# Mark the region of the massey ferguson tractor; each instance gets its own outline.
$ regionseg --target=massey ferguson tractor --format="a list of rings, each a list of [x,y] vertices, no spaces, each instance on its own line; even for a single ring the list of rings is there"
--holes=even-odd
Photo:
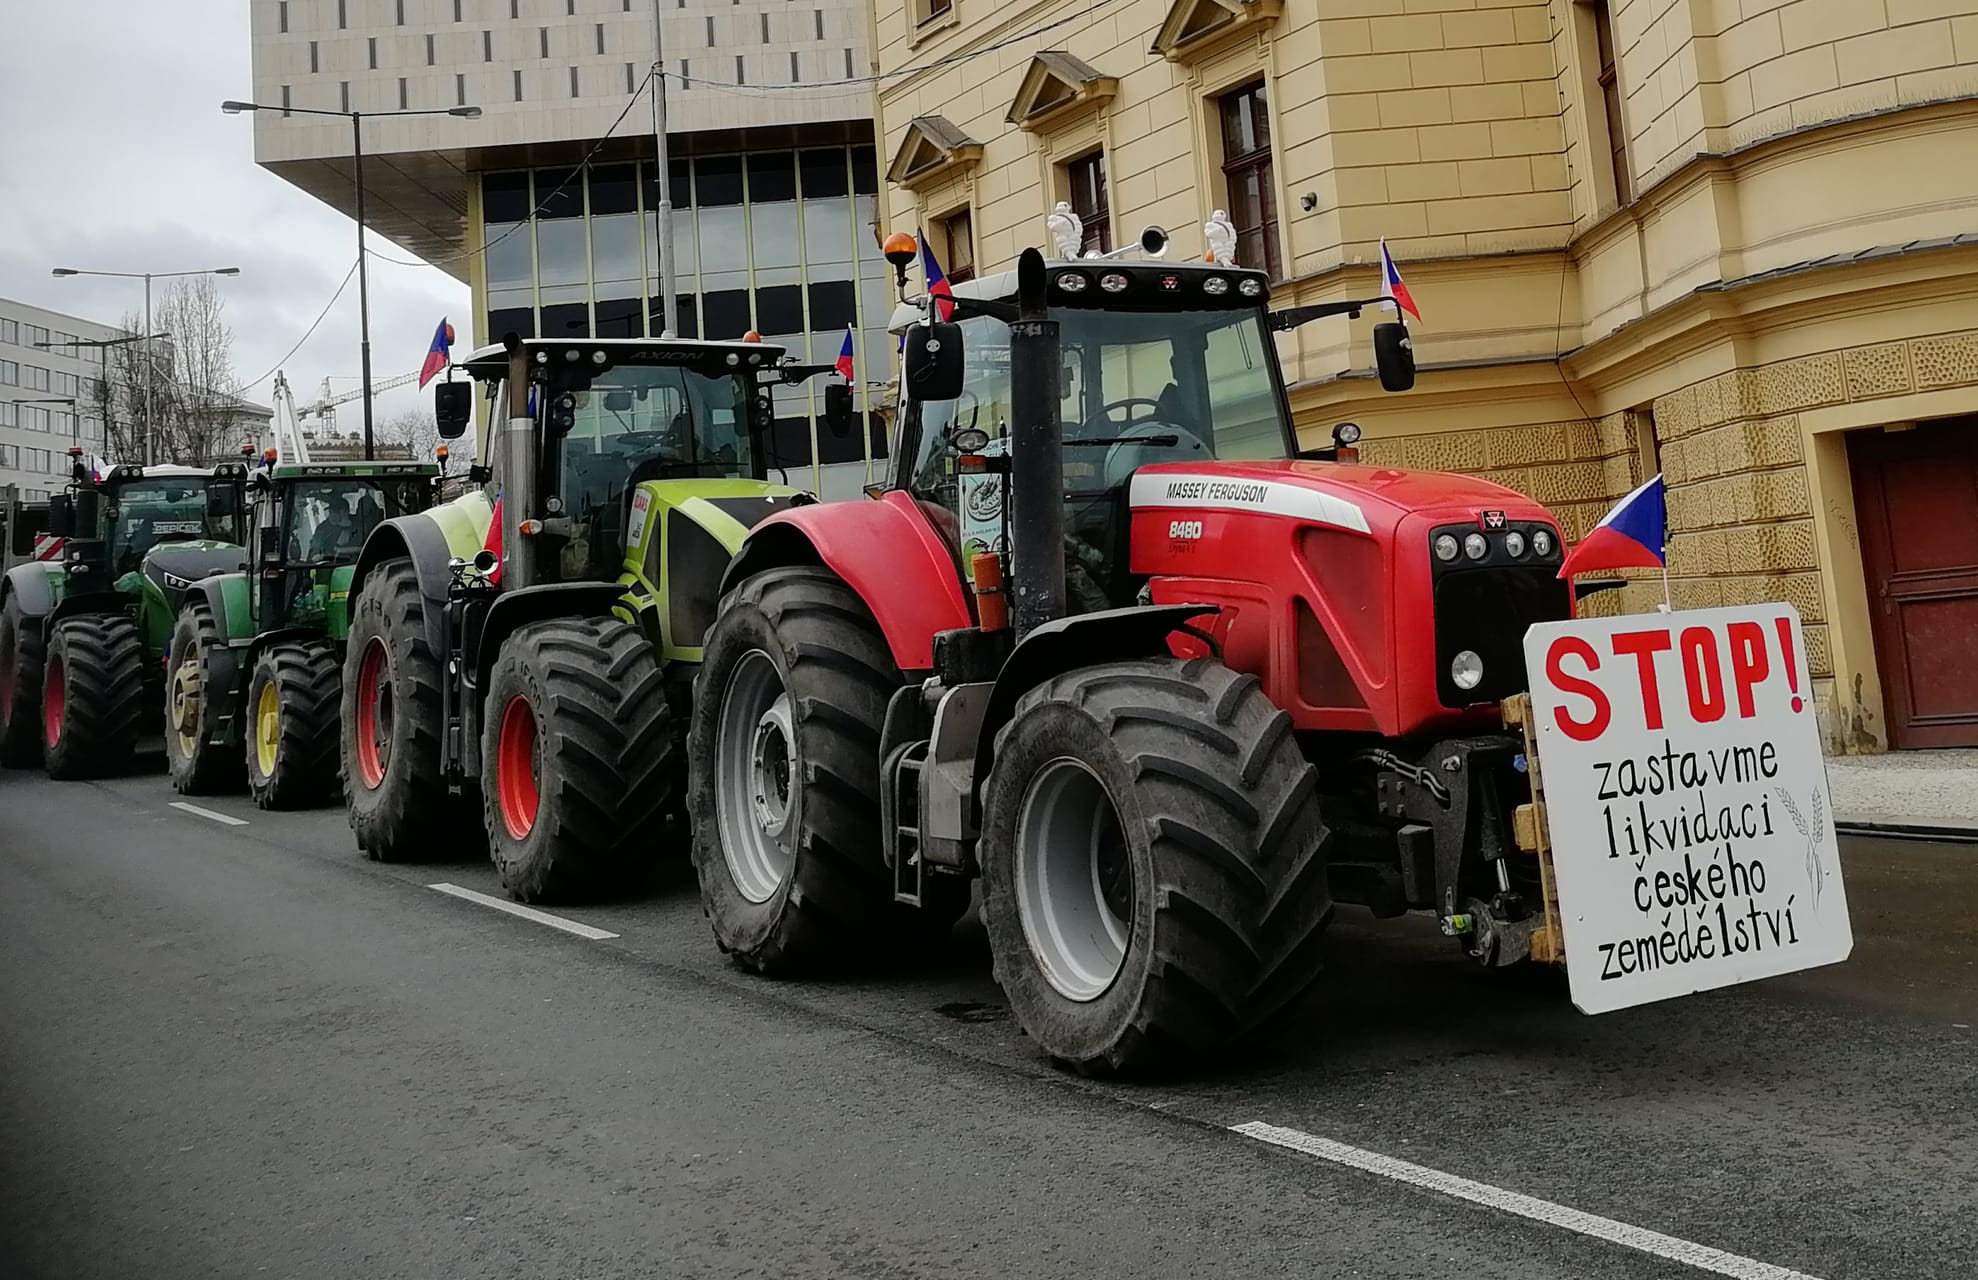
[[[165,661],[166,757],[175,788],[185,795],[235,788],[243,775],[259,808],[284,809],[339,800],[338,710],[343,651],[348,634],[350,586],[359,552],[372,528],[430,507],[441,472],[437,463],[412,461],[314,461],[299,430],[286,381],[277,377],[275,442],[249,480],[252,561],[236,571],[204,578],[185,594]]]
[[[461,367],[492,393],[491,425],[470,493],[445,505],[380,523],[356,561],[342,703],[342,761],[351,824],[361,847],[377,860],[411,859],[457,843],[461,802],[477,805],[504,888],[524,902],[619,891],[649,870],[680,807],[684,714],[723,569],[749,529],[765,517],[815,499],[765,477],[800,460],[773,453],[771,385],[798,383],[832,367],[798,365],[753,337],[738,341],[614,339],[511,340],[472,354]],[[472,382],[446,382],[435,400],[442,436],[459,438],[469,422]],[[850,430],[849,387],[826,387],[828,426]]]
[[[1272,334],[1324,315],[1355,315],[1383,299],[1269,311],[1265,275],[1214,263],[1094,258],[1049,263],[1029,249],[1014,271],[957,287],[952,320],[941,298],[906,309],[901,421],[890,488],[873,501],[788,510],[756,524],[723,579],[720,612],[707,638],[689,743],[696,866],[717,943],[745,966],[771,973],[803,972],[880,941],[943,934],[978,878],[995,973],[1022,1027],[1049,1056],[1089,1073],[1130,1070],[1217,1051],[1294,1006],[1319,975],[1321,934],[1338,900],[1383,914],[1430,911],[1484,964],[1522,961],[1546,918],[1538,861],[1513,837],[1519,802],[1531,800],[1522,739],[1503,730],[1498,702],[1526,689],[1519,643],[1530,623],[1568,616],[1557,527],[1544,509],[1510,490],[1471,478],[1358,465],[1298,452]],[[1413,354],[1402,325],[1375,327],[1376,364],[1388,391],[1413,385]]]
[[[0,763],[19,768],[42,762],[51,778],[70,779],[113,773],[127,766],[142,740],[157,730],[156,708],[163,704],[163,660],[181,601],[194,582],[218,571],[240,568],[244,558],[242,516],[247,463],[225,463],[213,468],[113,465],[99,472],[72,448],[72,479],[65,492],[50,499],[47,538],[60,541],[60,558],[16,565],[0,588]]]

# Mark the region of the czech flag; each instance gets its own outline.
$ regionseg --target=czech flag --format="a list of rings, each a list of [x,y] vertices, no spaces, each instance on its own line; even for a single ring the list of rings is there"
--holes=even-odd
[[[1580,573],[1628,568],[1656,568],[1665,566],[1666,520],[1663,479],[1659,473],[1624,497],[1568,555],[1556,577],[1564,579]]]
[[[854,359],[854,336],[852,327],[848,325],[844,341],[835,363],[835,370],[845,378],[849,385],[856,386]]]
[[[1390,253],[1383,236],[1380,246],[1383,277],[1383,287],[1386,294],[1394,299],[1399,308],[1415,318],[1419,322],[1423,318]]]
[[[922,261],[929,297],[949,300],[937,302],[937,319],[944,322],[951,319],[954,307],[952,300],[952,290],[923,231],[919,238]]]
[[[436,330],[420,373],[418,386],[421,390],[432,378],[445,371],[450,361],[450,349],[456,334],[447,319],[443,318]]]

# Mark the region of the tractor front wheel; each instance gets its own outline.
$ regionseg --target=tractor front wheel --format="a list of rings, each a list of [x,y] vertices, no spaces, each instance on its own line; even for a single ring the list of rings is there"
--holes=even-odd
[[[144,687],[142,642],[135,623],[119,613],[66,618],[56,626],[47,651],[41,699],[44,763],[51,779],[68,780],[110,775],[128,768],[139,735]]]
[[[172,635],[165,676],[165,745],[168,768],[176,791],[188,795],[208,794],[238,785],[241,770],[237,755],[212,741],[217,711],[233,692],[212,685],[205,660],[208,649],[222,644],[216,620],[209,606],[196,600],[183,607]]]
[[[411,561],[401,558],[380,563],[365,582],[351,612],[340,709],[341,760],[350,823],[360,848],[375,861],[394,862],[433,857],[459,834],[446,820],[453,810],[441,772],[442,693],[440,660],[426,640],[424,602]]]
[[[746,968],[777,974],[828,966],[905,941],[943,939],[968,902],[961,881],[920,911],[897,905],[881,850],[879,745],[886,704],[902,681],[882,632],[856,592],[827,570],[799,567],[774,570],[750,578],[726,598],[705,643],[689,741],[690,809],[695,816],[694,858],[706,910],[719,947]]]
[[[662,816],[670,800],[673,739],[662,674],[651,644],[634,626],[612,618],[564,618],[524,625],[505,641],[488,681],[483,749],[482,798],[491,854],[505,889],[520,902],[536,902],[601,896],[633,889],[652,868]]]
[[[257,806],[265,810],[290,809],[332,802],[338,795],[339,743],[339,664],[332,646],[324,640],[295,640],[267,645],[257,658],[249,684],[246,709],[248,730],[245,760],[248,783]]]
[[[28,628],[17,598],[10,595],[0,609],[0,767],[29,768],[41,763],[42,727],[39,714],[43,659],[42,637]]]
[[[999,736],[982,806],[983,915],[996,976],[1022,1026],[1048,1055],[1088,1075],[1150,1069],[1214,1054],[1270,1020],[1308,990],[1321,971],[1320,937],[1332,911],[1315,774],[1294,743],[1290,718],[1267,699],[1256,679],[1207,660],[1156,659],[1093,665],[1058,677],[1026,694]]]

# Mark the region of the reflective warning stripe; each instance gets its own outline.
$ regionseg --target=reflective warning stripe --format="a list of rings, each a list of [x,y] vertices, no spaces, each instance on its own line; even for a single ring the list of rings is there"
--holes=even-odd
[[[39,560],[50,560],[59,558],[65,542],[63,538],[37,534],[34,547],[34,559]]]

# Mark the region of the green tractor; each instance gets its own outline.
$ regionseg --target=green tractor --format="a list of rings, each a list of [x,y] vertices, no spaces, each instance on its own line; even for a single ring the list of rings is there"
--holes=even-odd
[[[426,511],[441,478],[438,464],[412,461],[309,462],[305,449],[298,460],[272,456],[249,480],[252,563],[197,582],[182,602],[165,661],[165,750],[174,787],[187,796],[234,789],[243,774],[259,808],[286,810],[340,799],[338,725],[342,658],[350,621],[349,596],[359,554],[369,533],[385,521]]]
[[[767,478],[775,469],[809,461],[773,457],[773,385],[796,385],[833,367],[785,361],[781,349],[752,340],[607,339],[510,340],[473,353],[460,367],[490,391],[492,428],[470,477],[483,487],[422,514],[385,521],[369,538],[355,572],[342,708],[343,760],[350,820],[360,847],[375,860],[411,859],[458,841],[457,807],[476,803],[504,888],[522,902],[620,892],[651,868],[669,819],[684,818],[684,729],[703,636],[714,617],[722,571],[750,528],[771,514],[817,499]],[[447,382],[435,398],[442,436],[464,434],[471,409],[472,384]],[[826,427],[841,435],[852,428],[850,387],[836,382],[825,387]]]
[[[244,559],[244,495],[249,469],[245,461],[212,467],[87,465],[80,449],[71,449],[73,478],[65,492],[50,498],[47,534],[61,541],[59,557],[15,565],[0,588],[0,762],[16,768],[42,763],[57,780],[115,773],[128,767],[142,740],[159,727],[148,711],[161,705],[166,652],[182,599],[194,583],[218,571],[240,568]]]

